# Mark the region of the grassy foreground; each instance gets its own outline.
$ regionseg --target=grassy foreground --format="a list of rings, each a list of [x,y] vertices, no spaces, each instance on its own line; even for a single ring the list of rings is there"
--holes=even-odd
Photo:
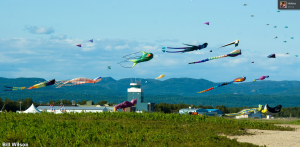
[[[267,122],[257,122],[245,120],[236,120],[232,119],[202,116],[172,114],[156,113],[124,113],[120,112],[90,113],[53,114],[49,113],[35,114],[20,114],[19,113],[0,113],[0,122],[2,135],[0,137],[0,142],[14,142],[27,143],[31,146],[53,146],[57,147],[62,146],[110,146],[114,147],[119,146],[152,146],[216,146],[256,146],[249,143],[240,143],[235,140],[231,140],[224,136],[218,136],[218,134],[235,135],[246,134],[245,129],[289,130],[294,130],[291,128],[285,128],[273,125]]]

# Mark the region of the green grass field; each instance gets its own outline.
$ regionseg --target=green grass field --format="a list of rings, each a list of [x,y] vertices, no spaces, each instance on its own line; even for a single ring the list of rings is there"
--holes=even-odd
[[[0,137],[0,142],[14,142],[27,143],[31,146],[94,146],[110,146],[114,147],[119,146],[152,146],[150,147],[161,146],[226,146],[230,147],[235,146],[257,146],[249,143],[240,143],[235,140],[231,140],[224,136],[220,136],[217,134],[234,135],[246,134],[246,129],[284,130],[293,130],[295,129],[276,126],[268,122],[263,122],[244,120],[239,120],[224,118],[201,116],[172,114],[154,113],[125,113],[119,112],[111,113],[107,112],[103,113],[86,113],[64,114],[53,114],[49,113],[35,114],[19,114],[10,112],[10,113],[0,113],[0,122],[2,135]]]

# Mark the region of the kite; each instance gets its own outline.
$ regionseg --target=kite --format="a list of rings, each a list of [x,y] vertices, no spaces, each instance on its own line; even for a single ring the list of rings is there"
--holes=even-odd
[[[237,113],[233,113],[225,114],[225,116],[238,116],[253,112],[255,113],[258,112],[262,111],[263,107],[263,105],[260,105],[259,103],[258,108],[256,108],[244,109]]]
[[[209,22],[208,22],[203,23],[209,25]]]
[[[220,47],[218,48],[224,47],[230,45],[235,44],[235,47],[237,47],[239,43],[239,40],[236,40],[232,42],[227,44]]]
[[[285,53],[288,54],[290,53]]]
[[[251,15],[251,17],[254,17],[254,15]]]
[[[163,74],[158,77],[155,79],[160,79],[164,77],[166,75]]]
[[[53,80],[46,81],[38,84],[35,84],[35,85],[28,88],[26,89],[33,89],[40,88],[48,86],[55,84],[55,79],[51,79]]]
[[[147,81],[144,82],[147,83]]]
[[[247,6],[247,4],[244,4],[244,6]]]
[[[3,86],[10,89],[6,89],[2,91],[8,91],[19,90],[23,90],[27,88],[25,87],[13,87]]]
[[[250,62],[253,63],[254,63],[254,61]]]
[[[270,58],[276,58],[276,55],[275,54],[271,54],[266,57]]]
[[[269,115],[275,115],[282,111],[282,105],[279,105],[273,108],[269,107],[267,103],[264,108],[264,109],[260,112],[265,113]]]
[[[81,47],[81,44],[77,44],[76,46]]]
[[[208,61],[215,59],[217,59],[227,57],[235,57],[239,55],[241,55],[241,50],[239,49],[237,49],[233,51],[228,54],[220,56],[216,56],[216,57],[209,58],[202,60],[194,62],[188,63],[191,64],[200,63]]]
[[[209,51],[212,52],[212,50]]]
[[[288,26],[285,26],[285,28],[288,28]]]
[[[198,45],[193,45],[185,44],[183,45],[192,46],[190,47],[178,47],[180,48],[166,47],[169,49],[185,49],[181,51],[167,51],[165,52],[172,53],[181,53],[193,51],[200,50],[206,48],[208,45],[208,43],[205,43],[201,45],[196,46]]]
[[[164,48],[163,46],[162,51],[165,52],[165,47]]]
[[[56,82],[57,87],[55,88],[59,88],[63,86],[71,86],[84,84],[88,83],[92,83],[94,84],[100,81],[101,81],[102,78],[100,77],[98,77],[92,80],[93,79],[91,79],[80,77],[81,78],[77,78],[70,80],[64,80]]]
[[[277,26],[274,26],[274,28],[277,28]]]
[[[286,43],[288,41],[282,41]]]
[[[291,37],[291,39],[294,39],[294,37]]]
[[[111,66],[108,66],[108,69],[111,69]]]
[[[92,43],[93,43],[93,39],[92,39],[90,40],[88,41]]]
[[[298,55],[294,55],[297,57],[298,57]]]
[[[256,79],[253,81],[260,80],[264,80],[265,78],[269,78],[269,76],[262,76],[258,79]]]
[[[268,25],[270,24],[265,24]]]
[[[209,91],[214,89],[218,87],[221,87],[222,86],[231,84],[235,82],[242,82],[246,80],[246,77],[242,76],[244,77],[239,77],[230,82],[223,83],[217,86],[212,87],[208,89],[198,92],[199,93],[201,93]]]
[[[279,12],[281,11],[276,11]]]
[[[127,101],[124,101],[124,102],[114,106],[114,111],[117,111],[119,109],[123,109],[124,112],[125,110],[125,108],[135,106],[137,102],[137,99],[132,99],[131,102]]]
[[[273,39],[278,38],[277,36]]]
[[[131,55],[131,54],[130,54],[122,57],[128,59],[124,61],[117,63],[119,64],[123,67],[126,68],[130,68],[134,67],[137,63],[145,62],[151,60],[153,58],[153,54],[151,53],[147,53],[143,51],[139,51],[143,53],[143,55],[139,57],[125,57]],[[130,61],[134,63],[132,67],[125,67],[120,64],[123,62],[128,62]],[[140,53],[138,52],[134,53],[131,53],[133,54]],[[128,60],[131,59],[133,60]]]

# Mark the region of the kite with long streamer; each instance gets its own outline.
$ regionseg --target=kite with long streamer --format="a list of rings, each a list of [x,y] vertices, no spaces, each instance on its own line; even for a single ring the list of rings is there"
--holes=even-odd
[[[218,85],[205,90],[199,92],[197,93],[201,93],[209,91],[215,89],[215,88],[227,85],[231,84],[235,82],[242,82],[246,80],[246,77],[242,76],[244,77],[239,77],[230,82],[223,83]]]
[[[228,54],[220,56],[216,56],[216,57],[209,58],[202,60],[194,62],[188,63],[191,64],[200,63],[208,61],[215,59],[217,59],[227,57],[235,57],[239,55],[241,55],[241,50],[239,49],[237,49],[233,51]]]

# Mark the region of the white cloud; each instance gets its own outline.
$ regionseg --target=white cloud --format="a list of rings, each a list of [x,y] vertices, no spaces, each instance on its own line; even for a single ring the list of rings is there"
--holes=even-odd
[[[119,46],[116,46],[115,49],[120,50],[128,48],[128,45],[123,45]]]
[[[51,39],[59,39],[60,40],[68,38],[67,37],[67,35],[65,35],[61,34],[56,36],[53,35],[49,38]]]
[[[54,28],[52,27],[48,27],[40,26],[42,27],[32,26],[25,26],[25,30],[28,30],[30,33],[35,34],[50,34],[55,32]]]

